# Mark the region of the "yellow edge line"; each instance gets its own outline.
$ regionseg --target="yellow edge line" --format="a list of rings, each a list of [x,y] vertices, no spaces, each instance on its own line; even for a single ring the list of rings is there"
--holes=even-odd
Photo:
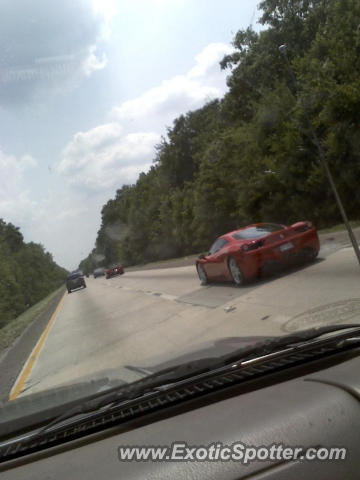
[[[54,323],[63,303],[65,296],[65,291],[51,317],[45,329],[39,339],[37,343],[31,353],[22,370],[10,392],[9,401],[16,399],[21,392],[30,374],[36,360]]]

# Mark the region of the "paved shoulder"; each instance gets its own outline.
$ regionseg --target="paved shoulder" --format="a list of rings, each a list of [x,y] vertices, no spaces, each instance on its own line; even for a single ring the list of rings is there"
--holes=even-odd
[[[61,290],[49,303],[44,310],[24,331],[21,335],[7,351],[0,361],[0,401],[4,399],[7,400],[12,387],[32,351],[44,330],[63,295],[65,291]]]

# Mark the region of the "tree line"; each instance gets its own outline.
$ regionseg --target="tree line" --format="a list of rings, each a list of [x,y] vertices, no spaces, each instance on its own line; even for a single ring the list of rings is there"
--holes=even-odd
[[[0,329],[10,322],[29,307],[33,305],[63,284],[66,277],[67,271],[56,264],[53,259],[51,254],[45,251],[43,246],[33,242],[25,243],[19,228],[10,223],[6,223],[3,219],[0,219]]]
[[[302,98],[313,126],[319,138],[349,216],[357,220],[360,201],[360,3],[356,0],[264,0],[259,5],[262,14],[260,20],[264,28],[259,33],[250,28],[238,31],[233,40],[234,52],[221,60],[220,67],[228,72],[228,91],[222,99],[210,102],[200,109],[178,116],[157,148],[153,164],[148,173],[142,173],[135,184],[122,186],[102,208],[101,225],[93,251],[79,265],[85,270],[118,261],[128,265],[204,251],[219,234],[255,222],[265,221],[289,223],[302,219],[313,220],[319,228],[333,225],[341,220],[313,143],[300,98]],[[298,81],[296,91],[279,49],[281,44],[286,44],[289,61]]]

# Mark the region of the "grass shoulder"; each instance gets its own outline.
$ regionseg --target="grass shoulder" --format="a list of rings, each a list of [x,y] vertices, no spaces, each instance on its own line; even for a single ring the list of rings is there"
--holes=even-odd
[[[65,288],[61,287],[56,290],[24,312],[16,318],[9,322],[7,325],[0,329],[0,352],[9,347],[38,316],[42,314],[54,297],[60,293]]]

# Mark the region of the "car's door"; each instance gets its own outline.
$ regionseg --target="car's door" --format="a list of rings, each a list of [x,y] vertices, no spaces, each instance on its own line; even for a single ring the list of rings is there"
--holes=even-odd
[[[219,279],[223,278],[224,274],[224,262],[226,254],[225,248],[228,241],[224,238],[220,238],[215,241],[210,250],[209,254],[206,258],[206,271],[208,278],[215,279]]]

